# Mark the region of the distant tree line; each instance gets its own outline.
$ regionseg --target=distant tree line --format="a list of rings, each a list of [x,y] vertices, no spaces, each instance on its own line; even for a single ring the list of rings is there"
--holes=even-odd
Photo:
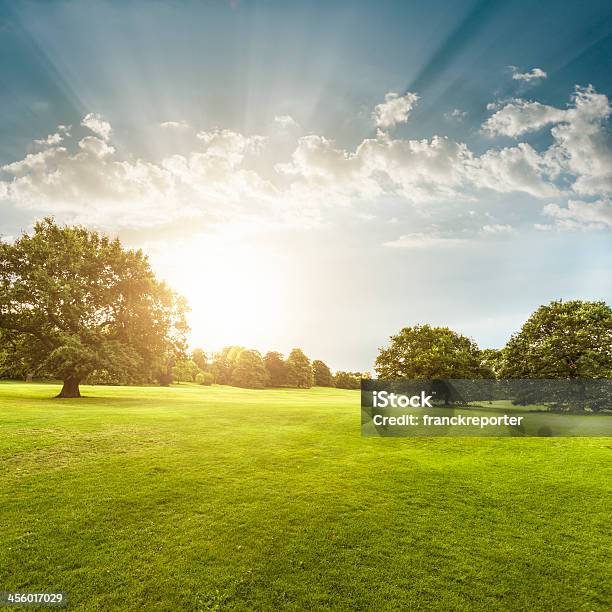
[[[612,309],[604,302],[572,301],[554,301],[537,309],[529,318],[518,332],[511,336],[504,348],[480,350],[474,341],[446,327],[419,325],[404,328],[391,338],[388,346],[380,349],[376,360],[375,369],[380,379],[499,379],[527,379],[576,381],[571,388],[576,392],[558,391],[561,387],[552,383],[530,385],[535,391],[527,397],[516,397],[516,403],[531,404],[541,402],[550,403],[550,409],[562,411],[610,410],[610,400],[604,386],[590,385],[588,389],[601,389],[602,396],[587,397],[585,379],[612,379]]]
[[[36,223],[31,234],[24,234],[12,243],[0,241],[0,377],[17,379],[46,378],[64,381],[59,397],[80,397],[79,386],[82,382],[113,384],[169,384],[173,382],[217,383],[252,388],[275,387],[309,388],[314,385],[350,389],[360,388],[360,379],[369,377],[368,373],[339,371],[334,374],[322,360],[311,361],[299,347],[292,350],[286,358],[279,352],[262,353],[239,346],[230,346],[209,356],[200,348],[187,351],[187,302],[155,277],[146,256],[141,251],[125,249],[118,240],[80,226],[59,226],[49,217]],[[419,325],[403,328],[377,356],[375,368],[378,378],[481,379],[492,378],[581,380],[612,378],[612,309],[604,301],[554,301],[537,309],[501,350],[479,348],[473,340],[446,327]]]
[[[359,389],[361,377],[370,377],[369,373],[337,371],[334,375],[330,368],[321,360],[310,360],[300,348],[294,348],[285,359],[281,352],[271,351],[262,356],[259,351],[239,346],[229,346],[208,356],[201,347],[193,349],[190,354],[178,359],[173,363],[170,374],[162,384],[192,382],[207,385],[214,383],[254,389],[268,387],[309,388],[313,386],[332,387],[347,389]]]
[[[419,325],[404,328],[391,338],[388,346],[380,349],[374,367],[380,379],[468,379],[491,378],[506,379],[595,379],[612,377],[612,308],[602,301],[596,302],[573,300],[568,302],[554,301],[537,309],[524,324],[519,332],[513,334],[503,349],[480,349],[473,340],[446,327],[433,327],[429,325]]]

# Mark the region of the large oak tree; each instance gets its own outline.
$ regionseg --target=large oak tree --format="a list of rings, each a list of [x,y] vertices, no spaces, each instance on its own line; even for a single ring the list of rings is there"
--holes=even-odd
[[[375,367],[380,379],[457,379],[493,377],[493,373],[483,363],[481,352],[474,341],[446,327],[432,327],[428,325],[415,325],[417,326],[403,328],[398,334],[391,337],[389,347],[380,349]]]
[[[500,378],[547,379],[594,379],[612,377],[612,308],[602,301],[594,302],[572,300],[570,301],[554,301],[537,309],[524,324],[520,331],[512,336],[503,350],[500,362]]]
[[[140,251],[124,249],[119,240],[82,227],[60,226],[48,218],[37,223],[31,235],[24,234],[12,244],[0,242],[0,329],[5,349],[14,351],[14,358],[27,367],[30,373],[57,377],[65,383],[58,397],[80,397],[79,383],[94,372],[105,372],[128,382],[151,379],[164,360],[184,349],[187,326],[185,319],[186,302],[156,279],[144,254]]]

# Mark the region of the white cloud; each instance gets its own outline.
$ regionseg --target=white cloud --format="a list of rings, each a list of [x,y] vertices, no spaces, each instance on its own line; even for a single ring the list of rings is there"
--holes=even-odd
[[[565,230],[591,230],[612,229],[612,199],[602,199],[592,202],[576,201],[570,200],[564,208],[555,203],[547,204],[543,209],[543,214],[553,218],[555,221],[554,228]],[[537,229],[548,228],[554,226],[541,226]]]
[[[293,177],[292,190],[294,194],[300,193],[309,198],[350,202],[351,198],[372,198],[385,194],[395,194],[413,202],[457,196],[460,192],[465,179],[465,164],[472,156],[466,146],[441,137],[435,137],[430,140],[414,140],[392,139],[381,133],[377,138],[363,140],[354,151],[348,151],[337,147],[334,142],[320,136],[313,135],[300,138],[290,163],[275,166],[279,172]]]
[[[265,138],[260,136],[252,136],[248,137],[234,131],[226,129],[219,129],[210,131],[201,131],[197,133],[197,138],[205,144],[207,156],[212,159],[215,158],[229,164],[233,167],[238,166],[244,159],[248,155],[256,155],[260,153],[265,142]]]
[[[547,152],[547,156],[556,163],[568,174],[576,178],[571,188],[580,195],[592,196],[612,194],[612,134],[609,128],[608,120],[612,112],[612,108],[606,95],[597,93],[591,86],[584,88],[577,88],[573,100],[574,106],[567,111],[568,121],[553,127],[551,131],[555,143]]]
[[[108,140],[112,131],[111,125],[98,113],[88,113],[83,119],[81,123],[82,126],[87,128],[105,140]]]
[[[106,157],[112,155],[115,151],[114,147],[110,146],[105,140],[92,136],[88,136],[79,141],[78,144],[79,148],[100,158]]]
[[[461,122],[466,118],[468,114],[467,111],[463,111],[460,109],[456,108],[451,111],[444,114],[445,118],[449,120],[455,120]]]
[[[274,117],[274,122],[278,124],[282,129],[286,130],[290,129],[299,128],[299,124],[295,120],[294,118],[289,115],[278,115]]]
[[[442,248],[452,248],[464,246],[470,242],[465,239],[453,238],[421,233],[413,233],[400,236],[398,239],[383,243],[384,246],[395,248],[410,249],[428,249],[433,248],[437,249]]]
[[[547,78],[547,73],[540,68],[534,68],[530,71],[524,73],[520,73],[516,67],[512,67],[512,79],[517,80],[528,82],[540,79],[544,79]]]
[[[105,140],[92,135],[78,141],[78,151],[72,154],[64,147],[49,148],[2,167],[3,172],[13,176],[11,181],[0,181],[0,198],[10,200],[19,206],[66,217],[75,222],[85,222],[113,228],[140,227],[167,223],[186,217],[206,220],[210,223],[221,223],[229,217],[234,219],[258,211],[265,215],[274,213],[268,205],[276,196],[275,188],[257,173],[242,167],[242,162],[247,154],[254,154],[262,139],[258,137],[247,137],[226,130],[199,133],[205,148],[185,155],[171,155],[157,163],[141,159],[129,160],[118,159],[114,148]]]
[[[506,224],[488,224],[483,226],[481,232],[484,234],[500,234],[509,233],[513,232],[513,226]]]
[[[64,154],[66,149],[62,147],[53,147],[40,152],[26,155],[24,159],[2,166],[3,171],[16,177],[26,176],[40,171],[44,171],[49,161]],[[11,183],[3,183],[5,186],[5,195],[8,194],[8,188]]]
[[[504,193],[517,192],[524,192],[536,197],[551,197],[559,195],[559,190],[550,180],[556,172],[556,167],[552,165],[532,147],[525,143],[520,143],[516,146],[504,148],[499,150],[493,149],[487,151],[479,157],[475,158],[468,169],[468,173],[474,186]]]
[[[541,156],[543,165],[547,165],[551,178],[561,174],[570,180],[573,191],[581,195],[594,196],[612,194],[612,136],[607,123],[612,111],[607,95],[597,93],[592,86],[584,88],[576,87],[570,106],[564,110],[534,102],[517,100],[507,105],[488,119],[483,126],[484,130],[494,134],[516,136],[552,124],[551,132],[554,142]]]
[[[53,134],[49,134],[46,138],[42,139],[38,139],[34,140],[34,143],[39,145],[46,146],[54,146],[60,144],[64,138],[62,134],[58,132]]]
[[[385,95],[385,102],[377,105],[374,110],[373,114],[373,118],[377,127],[384,129],[388,129],[400,123],[405,123],[408,119],[410,113],[416,104],[419,98],[417,94],[409,92],[402,96],[394,92],[390,92]]]
[[[159,124],[161,128],[168,129],[185,129],[189,127],[189,123],[183,119],[178,121],[166,121]]]
[[[566,120],[568,111],[561,110],[538,102],[531,102],[516,98],[513,102],[506,104],[503,108],[492,115],[483,125],[483,130],[491,136],[501,135],[514,137],[543,128],[548,125]]]
[[[261,136],[220,129],[199,132],[193,150],[168,153],[158,160],[118,154],[111,142],[112,128],[103,118],[88,115],[82,122],[96,133],[75,142],[66,135],[60,143],[49,145],[1,168],[0,200],[8,200],[16,205],[102,225],[119,227],[163,224],[187,217],[215,224],[257,219],[272,223],[323,218],[328,210],[360,201],[388,200],[416,205],[421,213],[455,201],[459,206],[482,199],[486,192],[527,194],[536,198],[570,197],[603,200],[612,190],[612,146],[606,122],[610,114],[609,98],[589,88],[577,90],[567,109],[544,107],[557,121],[551,129],[553,144],[541,152],[526,142],[476,153],[465,144],[440,135],[420,140],[393,137],[380,129],[374,137],[364,139],[353,148],[345,148],[323,135],[290,136],[296,143],[290,155]],[[533,102],[512,101],[510,105],[512,120],[504,119],[507,133],[518,133],[546,121]],[[484,234],[501,233],[503,226],[491,222],[479,231]],[[409,234],[411,244],[424,240]],[[57,134],[67,133],[68,128],[58,129]],[[386,218],[384,211],[376,217]]]

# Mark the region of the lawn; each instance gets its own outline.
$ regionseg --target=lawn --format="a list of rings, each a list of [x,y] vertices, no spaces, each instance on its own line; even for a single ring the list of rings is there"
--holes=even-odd
[[[310,609],[609,610],[610,440],[603,438],[361,438],[359,392],[328,389],[252,391],[220,386],[126,387],[83,387],[86,398],[79,400],[50,400],[60,386],[2,382],[0,388],[0,590],[67,591],[70,609],[100,610]]]

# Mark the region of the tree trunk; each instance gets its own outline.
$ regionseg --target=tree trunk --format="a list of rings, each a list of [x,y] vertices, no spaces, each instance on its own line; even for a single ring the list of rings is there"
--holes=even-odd
[[[79,387],[80,381],[75,378],[68,378],[64,380],[62,389],[56,397],[61,398],[81,398]]]

